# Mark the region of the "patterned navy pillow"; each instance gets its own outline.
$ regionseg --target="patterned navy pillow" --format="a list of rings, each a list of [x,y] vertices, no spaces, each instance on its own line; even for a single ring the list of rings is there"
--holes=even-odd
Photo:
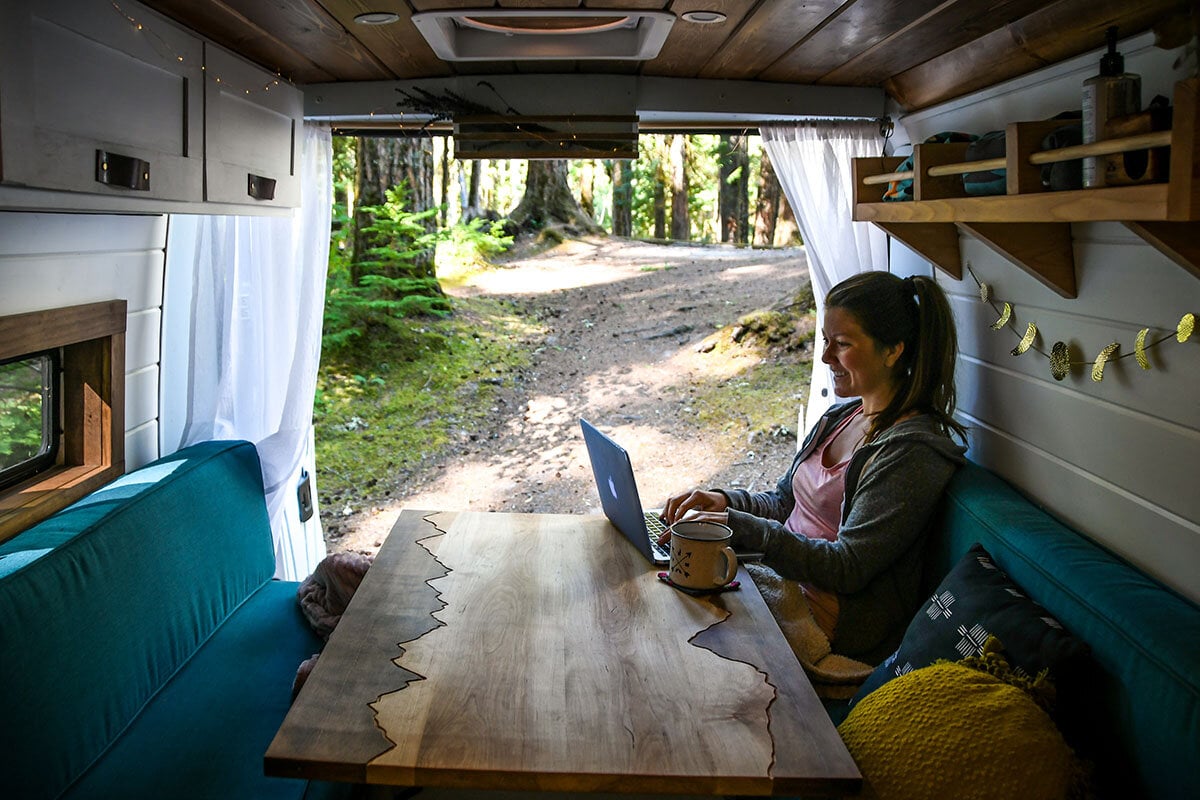
[[[987,638],[993,635],[998,638],[1013,669],[1032,677],[1049,668],[1052,678],[1080,663],[1088,654],[1087,645],[1072,635],[1041,606],[1028,597],[996,564],[981,545],[975,544],[948,574],[932,596],[913,618],[896,652],[877,667],[849,703],[851,708],[866,695],[894,678],[942,659],[953,661],[980,654]]]

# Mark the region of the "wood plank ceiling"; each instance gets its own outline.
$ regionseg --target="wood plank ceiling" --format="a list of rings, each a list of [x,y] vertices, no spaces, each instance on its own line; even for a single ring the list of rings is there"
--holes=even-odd
[[[744,0],[382,0],[142,0],[147,5],[220,44],[298,84],[415,79],[469,75],[579,72],[842,86],[881,86],[907,111],[926,107],[1103,46],[1105,28],[1116,24],[1122,39],[1152,28],[1165,38],[1195,32],[1197,14],[1193,0]],[[438,59],[410,20],[415,12],[483,7],[666,11],[679,17],[688,11],[718,11],[727,17],[719,24],[693,24],[677,18],[658,57],[647,61],[551,61],[449,62]],[[355,16],[368,11],[388,11],[400,16],[394,24],[374,26],[356,24]]]

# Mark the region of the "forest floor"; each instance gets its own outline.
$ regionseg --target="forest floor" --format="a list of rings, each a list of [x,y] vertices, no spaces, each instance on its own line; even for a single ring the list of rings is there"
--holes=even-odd
[[[798,411],[802,410],[811,369],[813,316],[804,248],[761,250],[718,245],[656,244],[618,239],[569,240],[548,249],[515,251],[500,264],[444,286],[451,296],[501,298],[540,327],[528,366],[494,396],[490,414],[478,429],[461,432],[455,444],[410,469],[390,496],[359,510],[324,509],[328,550],[375,554],[402,508],[450,510],[595,514],[601,511],[578,421],[586,418],[629,450],[644,506],[661,506],[668,496],[691,487],[729,486],[759,490],[772,487],[786,469],[795,450]]]

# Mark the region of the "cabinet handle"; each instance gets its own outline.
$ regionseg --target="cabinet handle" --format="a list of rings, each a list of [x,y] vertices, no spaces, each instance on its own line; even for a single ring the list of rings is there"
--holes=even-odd
[[[119,188],[146,191],[150,190],[150,162],[138,158],[118,154],[97,149],[96,154],[96,182]]]
[[[276,180],[268,177],[247,173],[248,183],[247,194],[252,198],[260,200],[273,200],[275,195]]]

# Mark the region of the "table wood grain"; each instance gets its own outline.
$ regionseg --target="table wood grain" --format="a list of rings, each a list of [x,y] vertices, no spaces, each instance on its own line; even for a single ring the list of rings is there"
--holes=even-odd
[[[601,516],[443,513],[405,510],[395,525],[265,756],[267,774],[378,784],[522,790],[652,792],[698,794],[853,794],[860,788],[860,775],[748,575],[741,571],[742,589],[698,600],[657,581],[656,571]]]

